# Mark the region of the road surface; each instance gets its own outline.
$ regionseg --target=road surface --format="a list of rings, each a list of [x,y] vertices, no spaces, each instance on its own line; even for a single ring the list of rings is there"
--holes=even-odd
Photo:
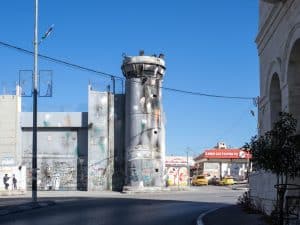
[[[234,190],[224,187],[219,187],[210,186],[194,188],[189,191],[159,193],[137,194],[131,194],[109,193],[103,194],[99,193],[61,192],[49,194],[45,192],[41,194],[41,200],[47,200],[51,199],[58,204],[40,209],[35,209],[0,217],[0,224],[11,225],[73,225],[168,225],[195,225],[198,216],[205,211],[227,205],[235,204],[237,198],[243,191]],[[13,199],[1,199],[8,201]]]

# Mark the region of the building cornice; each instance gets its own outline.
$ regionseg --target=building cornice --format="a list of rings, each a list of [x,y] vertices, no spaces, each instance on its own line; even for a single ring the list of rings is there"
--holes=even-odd
[[[270,40],[272,36],[277,29],[283,18],[287,13],[296,0],[289,0],[291,1],[287,1],[275,4],[274,5],[271,11],[263,25],[261,27],[258,33],[257,37],[255,41],[257,45],[258,50],[258,54],[261,55],[261,54]]]

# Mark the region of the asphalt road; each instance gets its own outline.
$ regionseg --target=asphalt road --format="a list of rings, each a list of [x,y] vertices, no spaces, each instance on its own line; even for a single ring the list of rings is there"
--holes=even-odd
[[[43,199],[53,199],[58,204],[44,208],[31,210],[20,213],[12,214],[0,217],[0,224],[11,225],[67,225],[138,225],[195,225],[198,217],[201,213],[213,208],[233,204],[236,202],[236,198],[243,192],[235,191],[225,188],[215,187],[217,188],[201,187],[188,192],[179,192],[126,195],[122,194],[112,194],[112,196],[93,196],[90,194],[86,196],[44,197]]]

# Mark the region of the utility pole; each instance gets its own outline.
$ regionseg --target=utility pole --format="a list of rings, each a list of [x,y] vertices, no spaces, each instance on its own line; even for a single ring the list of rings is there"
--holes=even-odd
[[[110,136],[110,114],[111,96],[110,85],[108,85],[107,88],[107,172],[109,175],[107,181],[107,189],[110,190],[111,188],[111,181],[109,177],[112,170],[111,167],[111,159]],[[113,90],[114,88],[114,78],[113,80]]]
[[[250,162],[250,158],[248,157],[250,157],[250,153],[249,149],[245,150],[247,151],[247,173],[246,171],[247,175],[247,183],[249,183],[250,168],[250,164],[251,166]]]
[[[187,159],[187,173],[188,177],[187,181],[187,185],[190,186],[190,174],[189,159],[189,155],[188,154],[190,150],[190,148],[188,148],[186,149]]]
[[[33,92],[33,125],[32,136],[33,137],[32,144],[32,200],[33,202],[37,202],[37,111],[38,83],[38,0],[35,0],[35,13],[34,34],[34,66],[33,83],[34,87]]]

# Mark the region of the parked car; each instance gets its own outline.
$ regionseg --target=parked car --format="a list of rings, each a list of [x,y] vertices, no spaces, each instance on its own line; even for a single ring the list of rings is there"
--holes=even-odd
[[[193,177],[192,182],[191,182],[193,186],[208,185],[208,179],[203,175],[200,175]]]
[[[234,184],[234,180],[232,176],[225,176],[220,182],[219,180],[219,185],[233,185]]]
[[[215,185],[219,185],[220,179],[215,176],[213,177],[209,180],[209,184]]]

